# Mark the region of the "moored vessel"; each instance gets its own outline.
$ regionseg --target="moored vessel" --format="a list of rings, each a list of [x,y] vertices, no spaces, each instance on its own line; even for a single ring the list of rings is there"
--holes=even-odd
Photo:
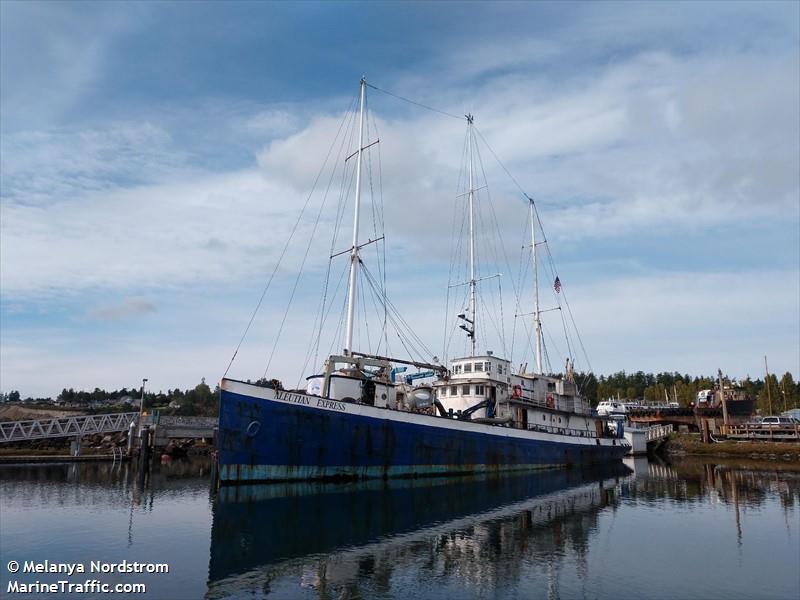
[[[480,311],[477,298],[478,282],[499,276],[481,277],[476,273],[476,196],[473,117],[467,114],[468,187],[464,194],[469,226],[469,270],[466,281],[456,284],[467,288],[467,306],[457,317],[467,337],[469,354],[441,363],[434,357],[427,361],[355,351],[353,341],[359,269],[373,282],[359,254],[362,247],[382,240],[377,235],[365,244],[359,243],[362,155],[374,143],[364,139],[366,81],[361,79],[357,148],[346,160],[355,159],[355,191],[353,233],[351,248],[335,255],[349,254],[350,261],[342,352],[329,356],[320,372],[307,378],[305,389],[285,390],[276,380],[255,384],[225,377],[221,380],[218,455],[220,483],[226,484],[258,481],[419,476],[538,469],[618,461],[630,448],[620,434],[611,430],[605,417],[592,415],[590,406],[580,395],[572,361],[568,357],[563,374],[543,373],[543,343],[538,280],[535,202],[528,197],[534,287],[535,367],[513,369],[511,361],[488,351],[479,354],[476,343]],[[384,324],[392,307],[381,289],[373,289],[384,309]],[[409,366],[425,371],[398,381],[397,374]],[[560,292],[561,282],[555,277],[555,292]],[[420,374],[427,382],[413,383]]]

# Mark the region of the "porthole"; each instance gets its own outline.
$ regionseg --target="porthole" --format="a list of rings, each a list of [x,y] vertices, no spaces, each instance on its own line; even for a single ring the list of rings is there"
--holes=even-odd
[[[251,421],[247,427],[246,432],[247,436],[252,438],[256,436],[260,429],[261,425],[259,421]]]

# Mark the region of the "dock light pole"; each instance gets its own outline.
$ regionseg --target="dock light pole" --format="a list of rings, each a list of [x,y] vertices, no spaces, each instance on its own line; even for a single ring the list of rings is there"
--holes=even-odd
[[[142,381],[142,387],[140,405],[139,418],[140,426],[141,424],[141,418],[143,414],[143,405],[145,393],[145,385],[148,380],[147,378],[143,378]]]

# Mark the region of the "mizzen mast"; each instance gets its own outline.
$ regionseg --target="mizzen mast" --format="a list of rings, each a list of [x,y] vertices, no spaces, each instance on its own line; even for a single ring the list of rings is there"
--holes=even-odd
[[[356,180],[353,237],[352,246],[350,254],[351,261],[349,279],[347,317],[345,335],[344,354],[348,355],[352,350],[353,327],[354,323],[358,264],[359,264],[359,248],[358,241],[361,187],[362,153],[364,149],[363,137],[364,123],[364,110],[366,87],[366,79],[362,77],[360,84],[359,130],[356,169]]]

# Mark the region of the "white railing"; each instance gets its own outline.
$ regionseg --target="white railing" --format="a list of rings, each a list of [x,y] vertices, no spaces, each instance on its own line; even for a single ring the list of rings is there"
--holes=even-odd
[[[646,437],[647,442],[653,441],[668,437],[672,433],[673,429],[673,424],[668,424],[666,425],[656,425],[648,427]]]
[[[76,436],[98,433],[105,433],[127,431],[131,422],[135,422],[139,415],[135,412],[120,413],[93,415],[9,422],[0,422],[0,443],[50,438]]]

